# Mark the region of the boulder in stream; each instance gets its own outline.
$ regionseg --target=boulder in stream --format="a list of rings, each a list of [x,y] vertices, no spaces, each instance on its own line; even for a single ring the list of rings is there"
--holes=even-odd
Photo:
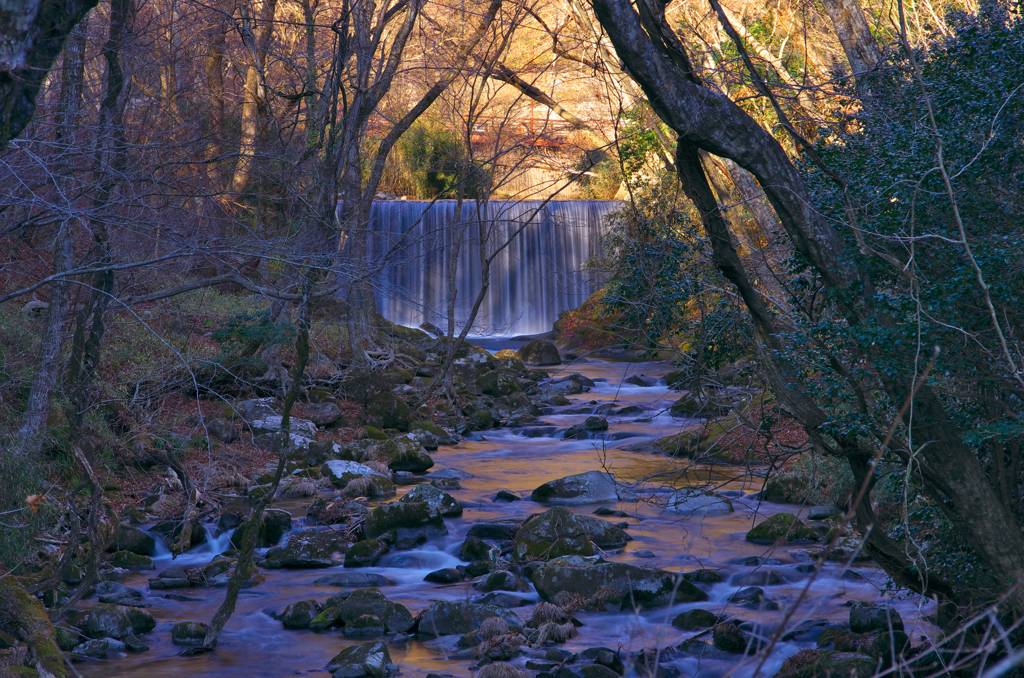
[[[340,613],[340,618],[346,626],[352,625],[362,618],[367,616],[376,618],[383,627],[384,632],[391,634],[408,632],[414,625],[414,618],[407,608],[401,604],[390,601],[376,587],[351,591],[345,591],[331,597],[327,603],[327,607],[336,606]]]
[[[767,518],[747,533],[746,540],[756,544],[772,545],[780,541],[786,541],[790,543],[798,541],[816,541],[819,535],[815,530],[801,521],[793,513],[778,513]]]
[[[288,511],[277,509],[266,509],[262,516],[259,533],[257,537],[256,548],[266,548],[277,544],[291,528],[292,516]],[[230,543],[235,548],[240,548],[243,532],[249,520],[243,520],[235,530],[231,537]]]
[[[345,553],[349,550],[351,543],[344,535],[328,530],[324,531],[312,529],[292,535],[285,543],[270,550],[266,553],[264,566],[272,569],[283,568],[318,568],[340,566],[343,562]]]
[[[726,498],[711,492],[707,492],[691,488],[674,491],[668,501],[665,512],[674,513],[689,516],[695,515],[699,516],[713,513],[734,512],[733,502]]]
[[[643,568],[623,563],[593,561],[578,557],[564,557],[555,559],[539,567],[533,572],[532,581],[542,599],[550,602],[561,590],[578,594],[591,601],[599,594],[608,600],[594,602],[616,609],[633,609],[635,605],[648,610],[674,603],[697,602],[707,600],[707,594],[690,582],[673,573],[656,569]]]
[[[116,582],[108,581],[104,581],[96,584],[94,591],[98,595],[100,603],[133,607],[144,607],[149,605],[143,602],[144,594],[138,590]]]
[[[435,601],[420,614],[417,623],[417,633],[426,637],[435,637],[449,635],[463,635],[479,628],[487,618],[498,617],[513,630],[523,630],[523,622],[512,612],[504,608],[485,604],[456,601]]]
[[[389,460],[389,468],[393,471],[405,471],[419,473],[426,471],[434,466],[434,461],[423,448],[420,442],[408,436],[398,436],[388,441],[382,446],[381,451]]]
[[[139,555],[148,556],[155,550],[156,544],[154,537],[139,529],[124,524],[120,524],[117,529],[117,534],[115,540],[107,549],[108,552],[125,551]]]
[[[377,564],[380,558],[388,553],[390,549],[389,545],[383,541],[378,539],[368,539],[357,542],[345,553],[344,564],[346,568],[350,568],[371,567]]]
[[[555,507],[543,513],[532,516],[519,528],[513,539],[513,557],[519,560],[534,560],[555,558],[568,555],[590,556],[594,554],[594,547],[582,522],[569,509],[562,507]]]
[[[189,647],[198,647],[202,645],[209,630],[208,624],[196,622],[179,622],[172,627],[171,636],[171,640],[174,645]]]
[[[400,502],[406,503],[415,502],[422,502],[427,504],[430,508],[438,510],[443,517],[460,516],[463,512],[463,507],[453,496],[431,484],[420,484],[401,498]]]
[[[876,674],[876,662],[873,658],[860,653],[814,650],[804,650],[786,659],[773,678],[827,678],[831,676],[842,676],[846,678],[867,678]]]
[[[394,585],[394,581],[387,577],[377,574],[358,572],[342,572],[318,578],[313,583],[317,585],[357,588],[376,587]]]
[[[89,609],[89,617],[86,624],[86,634],[92,639],[109,638],[122,639],[133,633],[137,634],[151,631],[156,625],[155,619],[148,611],[135,607],[98,603]]]
[[[576,519],[580,522],[592,543],[600,549],[615,549],[624,547],[632,538],[625,532],[623,527],[624,523],[617,525],[593,516],[583,515],[576,515]]]
[[[718,616],[706,610],[697,608],[679,614],[672,622],[673,626],[680,629],[689,631],[712,627],[719,622]]]
[[[614,477],[611,473],[595,470],[565,477],[545,483],[532,492],[531,500],[542,503],[565,504],[581,504],[620,500],[631,500],[635,498],[632,494],[616,487]]]
[[[381,472],[359,463],[351,461],[339,460],[330,460],[323,464],[320,470],[324,478],[328,480],[338,489],[342,489],[350,482],[361,477],[378,477],[391,480]]]
[[[367,538],[372,539],[380,538],[387,533],[393,532],[400,548],[403,541],[414,540],[421,535],[428,539],[446,535],[448,532],[440,511],[424,502],[389,502],[373,509],[367,514],[364,530]]]
[[[849,617],[850,625],[850,630],[856,633],[885,632],[892,630],[899,631],[904,631],[904,624],[900,615],[895,609],[881,605],[856,601],[851,604]]]
[[[332,673],[332,678],[383,678],[391,672],[392,662],[386,644],[382,642],[372,642],[346,648],[329,661],[325,669]]]
[[[556,366],[561,364],[560,356],[557,348],[553,343],[538,339],[529,342],[518,349],[516,353],[517,357],[526,365],[545,366]]]

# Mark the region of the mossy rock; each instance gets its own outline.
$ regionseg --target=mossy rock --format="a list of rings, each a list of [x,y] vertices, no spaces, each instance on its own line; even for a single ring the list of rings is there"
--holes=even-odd
[[[309,622],[308,628],[315,632],[321,632],[336,625],[340,622],[341,614],[339,608],[335,606],[328,606],[322,612]]]
[[[372,509],[367,515],[364,528],[367,539],[376,539],[387,533],[394,531],[399,539],[406,538],[411,531],[424,532],[429,538],[446,535],[448,532],[443,519],[439,511],[422,502],[391,502]]]
[[[372,426],[368,425],[364,427],[367,433],[367,437],[372,440],[385,440],[388,438],[382,429]]]
[[[411,414],[411,408],[406,402],[389,392],[382,392],[373,396],[367,404],[366,411],[370,423],[385,429],[396,429],[404,432],[409,430]]]
[[[149,556],[141,555],[128,551],[118,551],[111,556],[110,563],[112,566],[138,572],[154,569],[154,565],[152,560]]]
[[[555,507],[543,513],[530,517],[517,531],[513,540],[513,557],[519,561],[547,559],[570,555],[589,556],[594,554],[594,547],[582,522],[569,510],[563,507]]]
[[[476,384],[484,395],[495,397],[507,396],[521,391],[519,386],[517,376],[512,372],[507,370],[499,369],[485,373],[476,380]]]
[[[425,471],[434,466],[434,461],[424,450],[419,442],[408,436],[398,436],[388,441],[382,446],[381,451],[389,460],[389,468],[393,471],[407,471],[417,473]]]
[[[874,675],[876,670],[876,660],[864,654],[845,652],[813,650],[804,650],[786,659],[773,678],[868,678]]]
[[[303,629],[308,628],[311,622],[319,616],[319,612],[314,601],[307,600],[289,604],[277,618],[281,621],[285,629]]]
[[[344,566],[348,568],[370,567],[376,565],[380,558],[389,552],[390,548],[388,544],[378,539],[368,539],[354,543],[345,555]]]
[[[553,366],[560,365],[561,361],[557,347],[553,343],[537,339],[529,342],[517,350],[517,357],[523,361],[526,365]]]
[[[807,541],[816,542],[819,536],[815,530],[798,519],[793,513],[778,513],[763,521],[747,533],[746,540],[756,544],[767,545],[772,545],[784,540],[789,543],[800,541]]]
[[[209,626],[203,623],[195,622],[178,622],[172,629],[171,636],[172,644],[187,647],[198,647],[202,645],[209,630]]]
[[[674,627],[689,631],[705,628],[713,627],[719,620],[718,616],[706,610],[700,609],[693,609],[680,614],[671,622]]]
[[[422,484],[417,486],[401,498],[400,502],[406,503],[413,502],[422,502],[439,511],[442,516],[449,517],[459,516],[463,514],[463,507],[453,496],[431,484]]]

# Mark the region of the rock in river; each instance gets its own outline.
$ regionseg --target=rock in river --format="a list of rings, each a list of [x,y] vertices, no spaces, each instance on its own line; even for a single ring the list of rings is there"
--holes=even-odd
[[[398,541],[413,539],[420,534],[429,539],[449,534],[439,510],[430,506],[424,502],[390,502],[372,509],[367,515],[364,528],[367,539],[376,539],[389,532],[394,531]]]
[[[517,531],[513,540],[513,556],[518,560],[528,560],[547,559],[570,555],[590,556],[594,554],[594,548],[581,521],[568,508],[556,507],[528,519]]]
[[[283,544],[267,552],[265,566],[269,568],[318,568],[339,566],[343,563],[345,553],[349,550],[351,543],[343,535],[329,530],[325,531],[311,529],[295,534]]]
[[[493,617],[501,618],[512,630],[521,630],[523,626],[522,621],[510,610],[491,605],[453,601],[439,601],[431,604],[420,616],[417,630],[420,635],[432,637],[457,634],[462,635],[478,629],[486,619]]]
[[[695,602],[707,600],[707,594],[689,581],[679,579],[677,575],[663,570],[643,568],[623,563],[597,562],[578,557],[565,557],[553,560],[537,569],[533,574],[533,582],[542,600],[551,601],[561,590],[576,593],[590,599],[600,592],[614,597],[608,598],[608,604],[614,607],[616,598],[621,609],[633,609],[634,604],[649,610],[673,603]]]
[[[426,503],[432,509],[437,509],[442,516],[458,516],[463,514],[463,507],[454,497],[431,484],[420,484],[400,499],[401,503],[420,502]]]
[[[373,642],[347,648],[343,650],[331,660],[326,667],[327,671],[332,672],[333,678],[382,678],[388,674],[391,663],[391,658],[386,645],[382,642]]]
[[[531,500],[543,503],[566,504],[579,504],[632,499],[632,494],[616,488],[614,476],[607,472],[595,470],[562,478],[548,482],[535,489],[531,495]]]

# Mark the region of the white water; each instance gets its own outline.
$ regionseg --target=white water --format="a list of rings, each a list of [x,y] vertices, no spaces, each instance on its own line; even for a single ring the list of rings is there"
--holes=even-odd
[[[490,275],[490,285],[473,327],[473,334],[533,334],[548,331],[560,312],[580,306],[600,284],[589,271],[584,270],[586,262],[599,253],[600,233],[607,215],[617,209],[620,203],[608,201],[515,202],[489,201],[484,217],[475,216],[473,203],[464,203],[461,222],[453,223],[456,205],[454,201],[425,202],[421,201],[375,202],[371,215],[371,228],[376,234],[371,262],[387,257],[387,266],[376,279],[377,307],[393,323],[415,327],[427,320],[441,328],[447,327],[447,293],[451,248],[462,239],[457,266],[456,326],[462,329],[483,282],[480,248],[490,255],[509,240],[510,244],[493,259]]]

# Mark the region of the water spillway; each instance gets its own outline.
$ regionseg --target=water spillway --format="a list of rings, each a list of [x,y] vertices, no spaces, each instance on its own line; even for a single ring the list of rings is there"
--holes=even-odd
[[[466,323],[484,280],[480,252],[488,256],[497,252],[490,267],[490,285],[471,330],[472,334],[530,334],[548,331],[560,312],[577,307],[603,282],[598,275],[586,269],[586,263],[600,253],[600,234],[607,224],[607,217],[621,205],[612,201],[489,201],[479,214],[474,203],[464,202],[460,220],[455,220],[456,202],[384,201],[373,204],[370,227],[374,234],[371,260],[385,264],[375,280],[377,309],[388,319],[398,324],[415,327],[426,321],[447,328],[448,289],[452,248],[460,246],[454,273],[457,290],[454,321],[460,330]]]

